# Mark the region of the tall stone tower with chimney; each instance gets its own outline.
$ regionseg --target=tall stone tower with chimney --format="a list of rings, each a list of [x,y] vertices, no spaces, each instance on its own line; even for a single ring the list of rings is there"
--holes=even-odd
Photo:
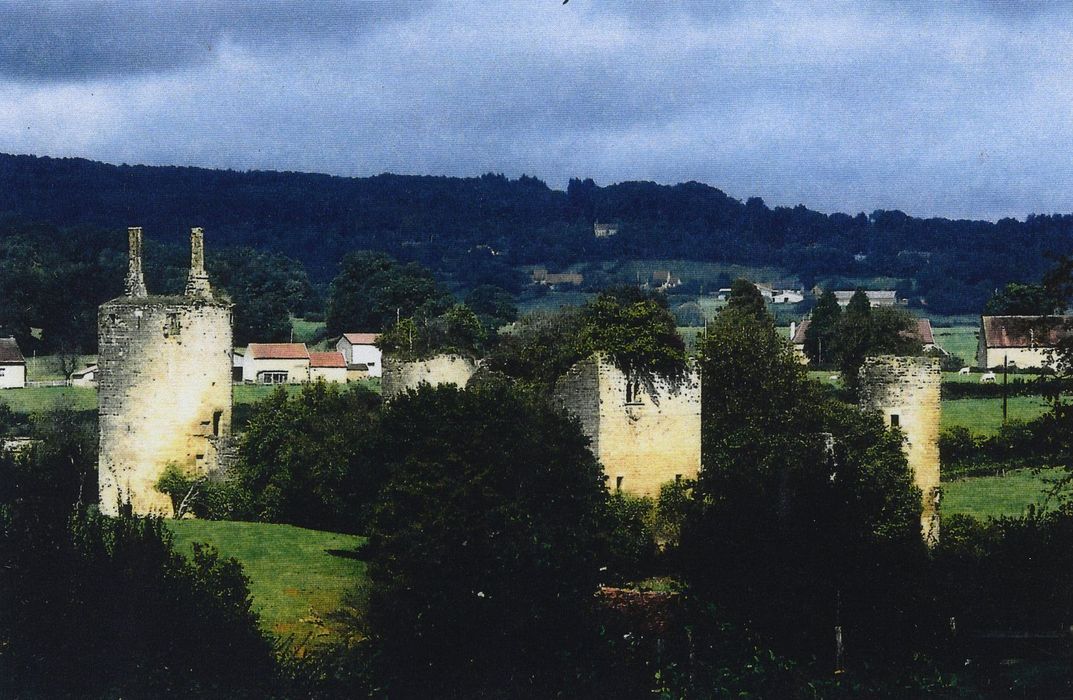
[[[208,475],[222,467],[231,424],[232,312],[230,303],[214,298],[204,266],[203,230],[196,228],[191,231],[191,267],[183,296],[148,295],[142,272],[142,229],[130,228],[128,232],[130,251],[125,295],[107,302],[98,309],[100,434],[99,469],[100,508],[103,513],[115,515],[128,504],[135,514],[173,515],[171,499],[154,487],[169,463],[192,476]]]

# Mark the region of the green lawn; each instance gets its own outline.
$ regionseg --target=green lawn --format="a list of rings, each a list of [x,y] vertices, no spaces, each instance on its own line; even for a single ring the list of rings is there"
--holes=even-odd
[[[48,381],[65,379],[61,366],[60,357],[51,355],[27,358],[27,381]],[[82,369],[96,363],[97,355],[79,355],[76,364],[76,369]]]
[[[362,537],[304,529],[288,525],[242,522],[222,522],[199,520],[171,520],[166,523],[174,534],[176,547],[186,555],[192,554],[192,543],[196,541],[212,545],[224,556],[237,558],[249,578],[254,607],[260,614],[264,628],[280,636],[293,636],[298,644],[313,634],[313,639],[330,635],[324,617],[339,608],[347,591],[364,580],[365,564],[351,555],[365,541]]]
[[[1057,480],[1067,473],[1061,468],[1042,469],[1020,469],[1008,471],[1002,476],[970,477],[943,483],[942,513],[944,517],[956,514],[964,514],[983,520],[989,517],[1022,515],[1029,505],[1044,506],[1054,506],[1053,500],[1047,504],[1047,495],[1053,488]],[[1069,495],[1068,487],[1063,493]]]
[[[994,434],[1002,424],[1002,399],[959,399],[942,401],[942,411],[941,426],[945,429],[957,426],[963,426],[978,434]],[[1019,396],[1008,399],[1008,419],[1028,421],[1033,419],[1049,410],[1049,404],[1040,397]]]
[[[49,410],[61,407],[66,407],[80,411],[97,409],[97,396],[96,389],[89,387],[30,387],[32,388],[10,389],[0,391],[0,403],[6,403],[14,412],[26,414]]]
[[[310,341],[316,333],[325,327],[324,321],[312,321],[292,316],[291,320],[293,335],[293,341],[298,343]]]
[[[940,327],[932,328],[936,343],[948,352],[959,357],[970,366],[975,366],[976,361],[978,326],[957,326],[945,328]]]

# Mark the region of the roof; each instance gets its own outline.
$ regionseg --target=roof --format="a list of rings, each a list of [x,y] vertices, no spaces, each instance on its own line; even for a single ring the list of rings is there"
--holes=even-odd
[[[934,344],[935,342],[931,324],[929,319],[916,319],[915,335],[921,344],[925,345]],[[810,323],[810,319],[805,319],[797,325],[794,335],[790,341],[794,344],[804,344],[807,330]]]
[[[892,290],[864,290],[866,296],[870,301],[874,300],[887,299],[893,300],[896,299],[896,291]],[[837,300],[842,301],[849,301],[857,290],[838,290],[833,292]]]
[[[981,321],[986,347],[993,348],[1014,348],[1053,347],[1062,339],[1073,334],[1073,316],[982,316]]]
[[[313,352],[309,353],[310,367],[315,368],[341,368],[345,369],[347,367],[345,359],[342,353],[337,352]]]
[[[72,378],[79,377],[83,377],[91,373],[95,373],[98,369],[98,365],[96,363],[79,370],[72,373]]]
[[[247,348],[247,355],[255,359],[309,359],[310,355],[304,343],[250,343]]]
[[[353,345],[374,345],[379,337],[379,333],[344,333],[343,336],[347,341]]]
[[[21,352],[15,339],[13,338],[0,338],[0,364],[25,364],[25,359]]]

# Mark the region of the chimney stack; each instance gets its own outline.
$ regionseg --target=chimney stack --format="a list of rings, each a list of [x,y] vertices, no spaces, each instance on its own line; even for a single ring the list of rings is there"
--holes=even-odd
[[[142,227],[128,227],[128,236],[129,249],[128,258],[128,271],[125,282],[125,291],[127,296],[134,297],[146,297],[147,293],[142,270]]]
[[[211,289],[204,263],[204,251],[203,228],[197,227],[191,229],[191,265],[185,290],[185,296],[212,299]]]

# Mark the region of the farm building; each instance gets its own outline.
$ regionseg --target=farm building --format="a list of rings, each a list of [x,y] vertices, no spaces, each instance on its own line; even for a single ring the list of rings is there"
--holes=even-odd
[[[246,383],[271,384],[291,384],[304,382],[309,379],[310,355],[304,343],[249,343],[244,356],[242,380]]]
[[[336,349],[343,355],[347,367],[350,372],[361,372],[362,376],[377,377],[382,376],[382,354],[376,343],[379,337],[378,333],[344,333],[336,343]]]
[[[26,374],[26,363],[18,344],[14,338],[0,338],[0,389],[7,388],[25,388]]]
[[[898,300],[894,290],[866,290],[865,293],[871,306],[896,306],[905,302]],[[840,306],[846,307],[857,290],[835,290],[834,294]]]
[[[1054,350],[1058,342],[1073,333],[1073,316],[982,316],[977,355],[977,364],[982,369],[1002,367],[1005,361],[1018,368],[1038,368],[1053,367],[1056,359]]]
[[[595,238],[606,238],[614,236],[618,233],[619,228],[618,224],[594,222],[593,228]]]
[[[70,378],[72,386],[84,386],[91,387],[96,386],[97,381],[98,365],[93,364],[72,373]]]
[[[332,352],[309,352],[309,381],[323,380],[330,383],[345,383],[347,379],[347,364],[342,352],[336,351]]]

